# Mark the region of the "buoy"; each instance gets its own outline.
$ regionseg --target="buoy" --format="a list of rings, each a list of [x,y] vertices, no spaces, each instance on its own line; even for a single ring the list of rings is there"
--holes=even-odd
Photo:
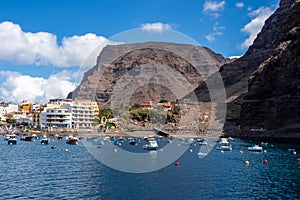
[[[196,147],[196,144],[193,145]]]
[[[163,149],[160,149],[161,152],[163,152]]]
[[[52,149],[55,149],[57,147],[55,146],[51,146]]]
[[[297,158],[297,162],[300,163],[300,158]]]
[[[293,153],[295,156],[297,154],[295,150]]]
[[[268,162],[268,160],[266,159],[262,162],[265,164],[269,163]]]
[[[123,144],[119,143],[117,144],[120,146]]]
[[[240,154],[243,154],[243,151],[241,149]]]
[[[223,155],[224,151],[223,150],[220,151]]]
[[[191,149],[188,151],[193,152],[193,150]]]
[[[119,150],[115,149],[113,150],[116,152]]]
[[[180,146],[180,144],[177,145]]]
[[[274,145],[272,144],[269,146],[272,148],[274,148]]]
[[[251,164],[250,163],[247,159],[244,163],[247,165]]]
[[[263,150],[264,153],[267,153],[267,150]]]
[[[181,164],[178,162],[179,161],[175,162],[175,166],[179,166]]]

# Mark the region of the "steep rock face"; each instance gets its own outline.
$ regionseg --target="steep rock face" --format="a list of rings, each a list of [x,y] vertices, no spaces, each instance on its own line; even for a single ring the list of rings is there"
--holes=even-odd
[[[296,132],[300,133],[300,48],[300,5],[299,1],[296,1],[291,4],[285,4],[290,6],[279,28],[279,32],[274,40],[277,45],[272,56],[265,60],[252,75],[249,80],[248,90],[244,97],[241,112],[241,125],[244,132],[245,132],[252,128],[263,127],[273,134],[275,136],[285,133]],[[281,5],[288,2],[282,1]]]
[[[95,99],[101,107],[109,107],[112,99],[111,96],[119,92],[118,87],[122,89],[122,97],[113,97],[120,100],[130,99],[130,104],[136,103],[140,103],[146,100],[151,100],[156,102],[162,99],[174,100],[182,98],[188,93],[194,90],[204,78],[208,77],[219,69],[219,67],[228,61],[221,56],[204,47],[183,44],[179,44],[158,42],[148,42],[144,43],[128,44],[110,46],[106,46],[102,51],[98,58],[96,66],[85,73],[84,77],[79,87],[68,96],[74,99]]]
[[[251,75],[259,66],[263,62],[268,59],[278,51],[278,46],[280,45],[280,41],[278,39],[282,33],[281,27],[283,26],[289,10],[294,1],[295,0],[282,0],[278,9],[266,20],[264,25],[261,31],[257,36],[253,43],[242,57],[231,63],[225,65],[220,68],[220,72],[224,82],[226,88],[227,102],[227,118],[225,126],[231,127],[237,124],[240,119],[241,111],[241,105],[243,102],[243,97],[248,89],[248,80]]]

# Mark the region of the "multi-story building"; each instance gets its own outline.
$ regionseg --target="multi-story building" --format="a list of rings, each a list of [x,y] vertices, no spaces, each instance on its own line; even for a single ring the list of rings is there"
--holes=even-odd
[[[50,99],[51,104],[47,104],[47,106],[41,114],[41,122],[42,126],[52,127],[71,128],[84,128],[91,127],[93,122],[99,113],[97,102],[88,101],[82,100],[78,101],[59,99]]]
[[[94,121],[97,116],[98,118],[99,111],[98,107],[97,102],[90,101],[86,100],[81,100],[79,101],[74,101],[70,103],[65,103],[61,106],[64,108],[66,108],[71,112],[72,116],[72,128],[84,128],[91,127],[93,122]]]
[[[63,108],[48,108],[41,112],[41,122],[43,126],[48,127],[54,127],[67,128],[71,128],[72,126],[71,116],[71,112],[67,109]]]

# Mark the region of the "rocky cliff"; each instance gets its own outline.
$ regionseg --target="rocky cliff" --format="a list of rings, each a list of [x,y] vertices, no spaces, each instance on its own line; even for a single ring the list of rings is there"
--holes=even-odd
[[[300,47],[300,1],[281,1],[279,10],[281,10],[280,16],[282,19],[278,27],[276,27],[277,33],[272,43],[275,45],[272,54],[260,64],[257,70],[250,76],[247,91],[244,96],[241,107],[241,115],[240,122],[244,133],[248,132],[248,136],[249,135],[258,133],[249,132],[250,128],[261,128],[266,129],[266,133],[259,133],[261,135],[267,134],[269,136],[277,137],[286,135],[292,133],[292,136],[298,136],[294,133],[300,133]]]
[[[183,44],[166,43],[158,42],[148,42],[144,43],[128,44],[108,46],[104,48],[98,58],[97,65],[85,73],[84,77],[79,87],[68,96],[74,99],[95,99],[101,107],[110,107],[113,94],[114,101],[129,101],[129,104],[140,103],[146,100],[150,100],[157,102],[162,99],[173,100],[179,99],[195,89],[204,78],[208,77],[219,69],[219,67],[228,61],[219,54],[213,52],[207,48],[203,47]]]

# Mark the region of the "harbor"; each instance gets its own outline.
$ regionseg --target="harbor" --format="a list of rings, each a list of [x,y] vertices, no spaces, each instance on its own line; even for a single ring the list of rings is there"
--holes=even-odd
[[[54,199],[108,199],[112,197],[116,199],[213,199],[299,199],[300,191],[298,186],[300,165],[299,154],[300,146],[274,143],[266,146],[265,151],[257,152],[248,151],[248,148],[255,145],[255,143],[243,140],[231,138],[227,140],[232,147],[232,151],[224,151],[216,149],[217,143],[206,157],[199,153],[203,146],[196,140],[190,141],[185,152],[180,158],[169,165],[159,170],[147,173],[126,173],[114,170],[98,161],[88,152],[83,140],[79,140],[78,145],[70,145],[66,143],[66,137],[62,140],[51,136],[48,145],[41,145],[40,140],[33,142],[21,141],[19,135],[17,145],[8,145],[3,137],[0,141],[1,158],[0,165],[2,165],[0,186],[6,199],[27,199],[31,198]],[[146,141],[140,137],[136,145],[130,145],[127,136],[120,146],[116,144],[113,146],[140,153],[151,154],[153,159],[159,154],[166,153],[160,150],[165,148],[169,141],[165,138],[155,137],[160,149],[151,151],[142,148]],[[108,137],[106,142],[113,144],[113,137]],[[112,155],[121,153],[118,151],[113,151]],[[174,138],[172,144],[176,142]]]

